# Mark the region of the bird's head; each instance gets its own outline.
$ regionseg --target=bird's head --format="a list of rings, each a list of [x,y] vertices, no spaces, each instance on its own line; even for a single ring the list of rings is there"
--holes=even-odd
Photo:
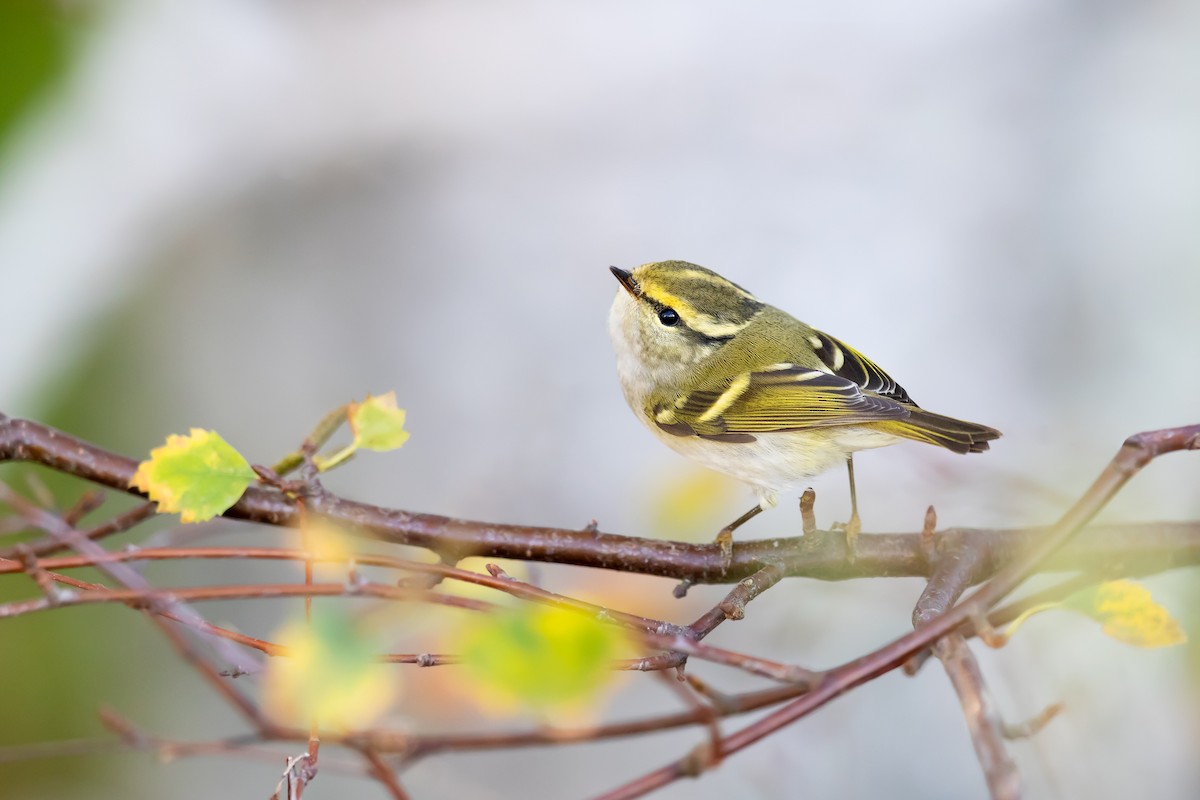
[[[618,354],[638,359],[644,369],[671,369],[693,364],[714,352],[745,328],[763,308],[763,304],[740,286],[703,267],[683,261],[664,261],[644,264],[629,272],[614,266],[610,268],[620,284],[610,314],[610,335]]]

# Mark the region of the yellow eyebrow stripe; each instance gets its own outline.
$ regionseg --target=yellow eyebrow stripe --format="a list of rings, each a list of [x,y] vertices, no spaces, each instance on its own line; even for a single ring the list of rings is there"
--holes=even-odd
[[[711,273],[706,271],[687,269],[683,269],[675,271],[674,276],[682,279],[698,281],[721,286],[737,293],[744,298],[757,301],[755,297],[723,277]]]
[[[649,299],[675,310],[689,328],[709,337],[722,338],[732,336],[741,331],[750,321],[739,323],[719,321],[711,315],[699,311],[688,302],[677,296],[655,288],[643,288],[643,294]]]

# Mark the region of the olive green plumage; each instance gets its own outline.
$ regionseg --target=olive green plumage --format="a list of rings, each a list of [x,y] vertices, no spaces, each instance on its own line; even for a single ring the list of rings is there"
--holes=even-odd
[[[635,413],[668,445],[708,466],[747,481],[758,493],[763,507],[774,504],[777,494],[847,459],[854,451],[892,444],[901,439],[921,441],[960,453],[983,452],[1000,433],[993,428],[925,411],[881,368],[846,344],[761,301],[736,284],[703,267],[679,260],[645,264],[630,272],[612,268],[622,285],[613,303],[609,325],[624,393]]]

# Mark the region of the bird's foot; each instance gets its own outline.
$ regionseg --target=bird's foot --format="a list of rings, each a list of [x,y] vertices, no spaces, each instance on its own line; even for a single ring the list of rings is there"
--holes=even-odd
[[[733,531],[728,527],[721,530],[716,537],[714,542],[720,548],[722,559],[722,572],[726,571],[731,567],[733,556]]]
[[[847,559],[848,563],[854,563],[857,557],[856,548],[857,539],[861,531],[861,521],[856,511],[853,511],[849,521],[844,526],[844,531]]]

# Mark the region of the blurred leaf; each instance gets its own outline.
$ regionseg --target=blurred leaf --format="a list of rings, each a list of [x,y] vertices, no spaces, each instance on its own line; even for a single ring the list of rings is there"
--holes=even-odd
[[[1155,602],[1146,588],[1131,580],[1118,580],[1092,587],[1073,594],[1062,604],[1067,608],[1090,617],[1101,623],[1104,633],[1122,642],[1140,647],[1162,647],[1185,643],[1186,637],[1180,625],[1167,610]]]
[[[1178,622],[1161,606],[1154,602],[1148,590],[1134,581],[1118,580],[1087,588],[1073,594],[1060,603],[1044,603],[1029,608],[1011,622],[1005,630],[1005,635],[1011,637],[1026,620],[1041,612],[1058,608],[1065,608],[1080,613],[1101,623],[1103,632],[1120,642],[1141,647],[1161,647],[1184,643],[1187,638]]]
[[[407,440],[410,434],[403,428],[407,412],[397,407],[395,393],[393,391],[377,397],[368,395],[364,402],[351,404],[349,416],[350,426],[354,433],[354,445],[359,448],[377,451],[387,451],[400,448]]]
[[[711,540],[716,531],[727,522],[728,510],[737,491],[737,483],[708,469],[687,469],[668,478],[655,490],[651,507],[653,531],[658,535],[686,541]]]
[[[308,515],[301,530],[306,551],[312,555],[317,569],[330,568],[337,573],[344,574],[354,557],[356,541],[342,528],[327,518]]]
[[[64,72],[69,60],[71,43],[76,33],[74,24],[80,17],[80,13],[64,11],[62,3],[51,0],[3,0],[0,4],[0,142],[19,118]]]
[[[394,702],[400,691],[400,673],[395,667],[378,661],[376,648],[353,618],[331,609],[323,609],[314,615],[311,626],[300,620],[285,625],[272,639],[289,648],[289,655],[272,659],[268,664],[263,681],[263,699],[265,712],[281,724],[303,727],[315,721],[320,729],[335,731],[349,731],[363,728],[382,716]]]
[[[222,513],[237,502],[245,490],[256,478],[245,458],[215,432],[194,428],[188,436],[170,435],[165,445],[153,450],[150,458],[140,464],[131,482],[131,486],[147,493],[163,512],[180,514],[182,523],[202,522]]]
[[[627,651],[628,641],[624,631],[573,610],[548,606],[525,604],[515,609],[475,616],[457,631],[450,649],[460,655],[471,680],[469,685],[484,706],[504,714],[525,709],[545,714],[585,708],[614,677],[611,662]]]

